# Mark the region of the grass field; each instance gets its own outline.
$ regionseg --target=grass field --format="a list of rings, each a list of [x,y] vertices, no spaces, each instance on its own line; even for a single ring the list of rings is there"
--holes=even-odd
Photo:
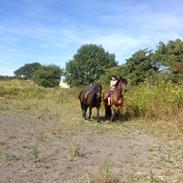
[[[104,112],[103,105],[101,111],[101,123],[97,123],[94,117],[91,121],[82,119],[78,97],[78,94],[81,89],[63,89],[59,88],[49,89],[38,87],[30,81],[11,80],[13,81],[0,81],[0,182],[4,183],[15,182],[55,182],[78,183],[115,183],[119,182],[123,183],[144,182],[156,183],[163,182],[174,183],[179,183],[183,182],[183,115],[182,111],[183,91],[181,86],[176,86],[171,83],[164,83],[154,86],[149,86],[145,83],[137,88],[131,88],[125,96],[125,105],[123,115],[123,120],[113,123],[103,120]]]

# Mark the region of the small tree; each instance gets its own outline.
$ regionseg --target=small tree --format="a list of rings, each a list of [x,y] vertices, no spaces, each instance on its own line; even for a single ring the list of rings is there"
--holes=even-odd
[[[60,80],[62,73],[63,75],[63,70],[58,66],[53,65],[49,65],[47,66],[43,66],[39,69],[35,71],[33,75],[33,79],[38,85],[46,87],[54,87],[59,85]]]
[[[142,50],[140,50],[135,53],[128,59],[127,58],[126,69],[126,73],[128,77],[129,82],[133,85],[135,85],[146,80],[149,80],[152,75],[156,72],[158,71],[158,65],[154,62],[151,59],[151,51],[149,51],[146,49]]]
[[[40,68],[41,68],[41,64],[37,62],[33,62],[35,63],[26,64],[15,71],[14,72],[15,76],[18,78],[27,79],[31,79],[33,75],[34,71],[35,71]]]

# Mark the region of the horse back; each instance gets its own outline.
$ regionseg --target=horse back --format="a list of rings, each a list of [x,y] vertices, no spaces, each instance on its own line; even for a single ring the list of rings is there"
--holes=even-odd
[[[93,98],[91,93],[88,94],[86,98],[85,97],[87,91],[82,90],[79,94],[79,97],[78,97],[81,103],[82,103],[87,106],[90,106],[93,102]]]

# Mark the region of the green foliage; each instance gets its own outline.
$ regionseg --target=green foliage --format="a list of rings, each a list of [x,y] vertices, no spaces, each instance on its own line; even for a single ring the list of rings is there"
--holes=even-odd
[[[152,53],[146,49],[142,50],[140,50],[135,53],[128,59],[127,58],[126,69],[126,73],[129,83],[132,83],[130,84],[135,85],[150,79],[154,72],[157,72],[158,69],[156,65],[152,62],[151,57]]]
[[[183,104],[183,87],[171,82],[161,81],[161,82],[151,85],[150,83],[146,82],[142,83],[138,86],[129,89],[128,93],[125,96],[125,101],[127,105],[127,109],[126,109],[128,113],[132,118],[135,117],[141,117],[158,118],[162,118],[166,116],[168,118],[171,116],[175,115],[180,111],[182,110]]]
[[[134,85],[138,85],[143,82],[146,81],[152,84],[155,84],[160,81],[165,80],[167,81],[170,80],[177,83],[182,84],[183,82],[183,43],[181,40],[177,39],[177,40],[168,42],[167,45],[161,42],[159,44],[156,50],[153,52],[146,49],[140,50],[136,52],[129,58],[128,58],[126,63],[120,66],[119,66],[112,68],[106,69],[106,70],[105,74],[101,76],[100,81],[104,84],[109,84],[110,77],[115,74],[116,75],[127,78],[129,84]]]
[[[41,86],[48,87],[54,87],[59,85],[60,80],[61,76],[63,73],[62,69],[60,67],[53,65],[49,65],[47,66],[43,66],[35,71],[33,75],[33,79],[35,82],[36,83]]]
[[[31,148],[31,150],[28,155],[30,159],[34,161],[35,164],[38,160],[39,162],[40,151],[41,150],[39,150],[37,145],[33,145]]]
[[[37,62],[33,62],[35,63],[27,64],[26,64],[15,71],[14,73],[17,78],[27,79],[31,79],[33,75],[33,74],[37,69],[41,68],[41,64]]]
[[[12,87],[1,87],[0,85],[0,96],[3,97],[9,95],[18,95],[18,94],[20,90],[20,89]]]
[[[127,69],[126,65],[122,65],[120,66],[114,67],[107,69],[106,70],[105,74],[101,76],[99,80],[102,84],[107,85],[105,84],[109,85],[110,81],[112,75],[117,75],[115,76],[126,78],[127,76]]]
[[[23,86],[17,86],[17,85],[12,83],[12,84],[7,85],[7,81],[6,83],[0,83],[0,97],[10,98],[33,99],[31,98],[38,99],[43,99],[45,97],[46,93],[46,91],[42,88],[36,87],[36,85],[31,84],[33,83],[28,82],[27,85]],[[28,85],[29,83],[29,87]]]
[[[160,63],[164,64],[169,67],[172,68],[178,63],[183,62],[183,43],[180,39],[176,39],[178,40],[172,41],[172,40],[167,43],[167,45],[163,44],[165,43],[160,42],[158,46],[156,51],[155,52],[155,57]]]
[[[106,52],[102,46],[98,46],[94,44],[88,44],[81,46],[81,47],[74,56],[72,60],[69,61],[66,65],[66,71],[65,78],[69,85],[74,86],[88,85],[90,83],[95,81],[99,79],[101,75],[103,75],[106,71],[106,69],[116,66],[117,66],[117,62],[115,60],[115,55],[110,53]]]
[[[159,44],[157,48],[157,49],[153,55],[153,59],[157,61],[168,68],[169,73],[168,73],[171,80],[178,83],[182,83],[183,81],[183,43],[180,39],[176,39],[178,40],[168,42],[167,45],[161,42]]]

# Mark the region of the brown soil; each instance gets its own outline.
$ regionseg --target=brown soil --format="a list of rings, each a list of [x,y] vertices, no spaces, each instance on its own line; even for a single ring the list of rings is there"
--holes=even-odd
[[[120,131],[116,131],[108,132],[95,129],[85,125],[70,126],[61,121],[50,119],[40,119],[37,116],[6,111],[0,111],[0,183],[39,183],[37,182],[45,183],[83,183],[90,182],[91,178],[97,176],[101,170],[110,167],[111,175],[115,177],[120,182],[171,182],[183,182],[183,142],[181,138],[173,138],[161,135],[156,135],[147,131],[143,128],[126,124],[120,126]]]

